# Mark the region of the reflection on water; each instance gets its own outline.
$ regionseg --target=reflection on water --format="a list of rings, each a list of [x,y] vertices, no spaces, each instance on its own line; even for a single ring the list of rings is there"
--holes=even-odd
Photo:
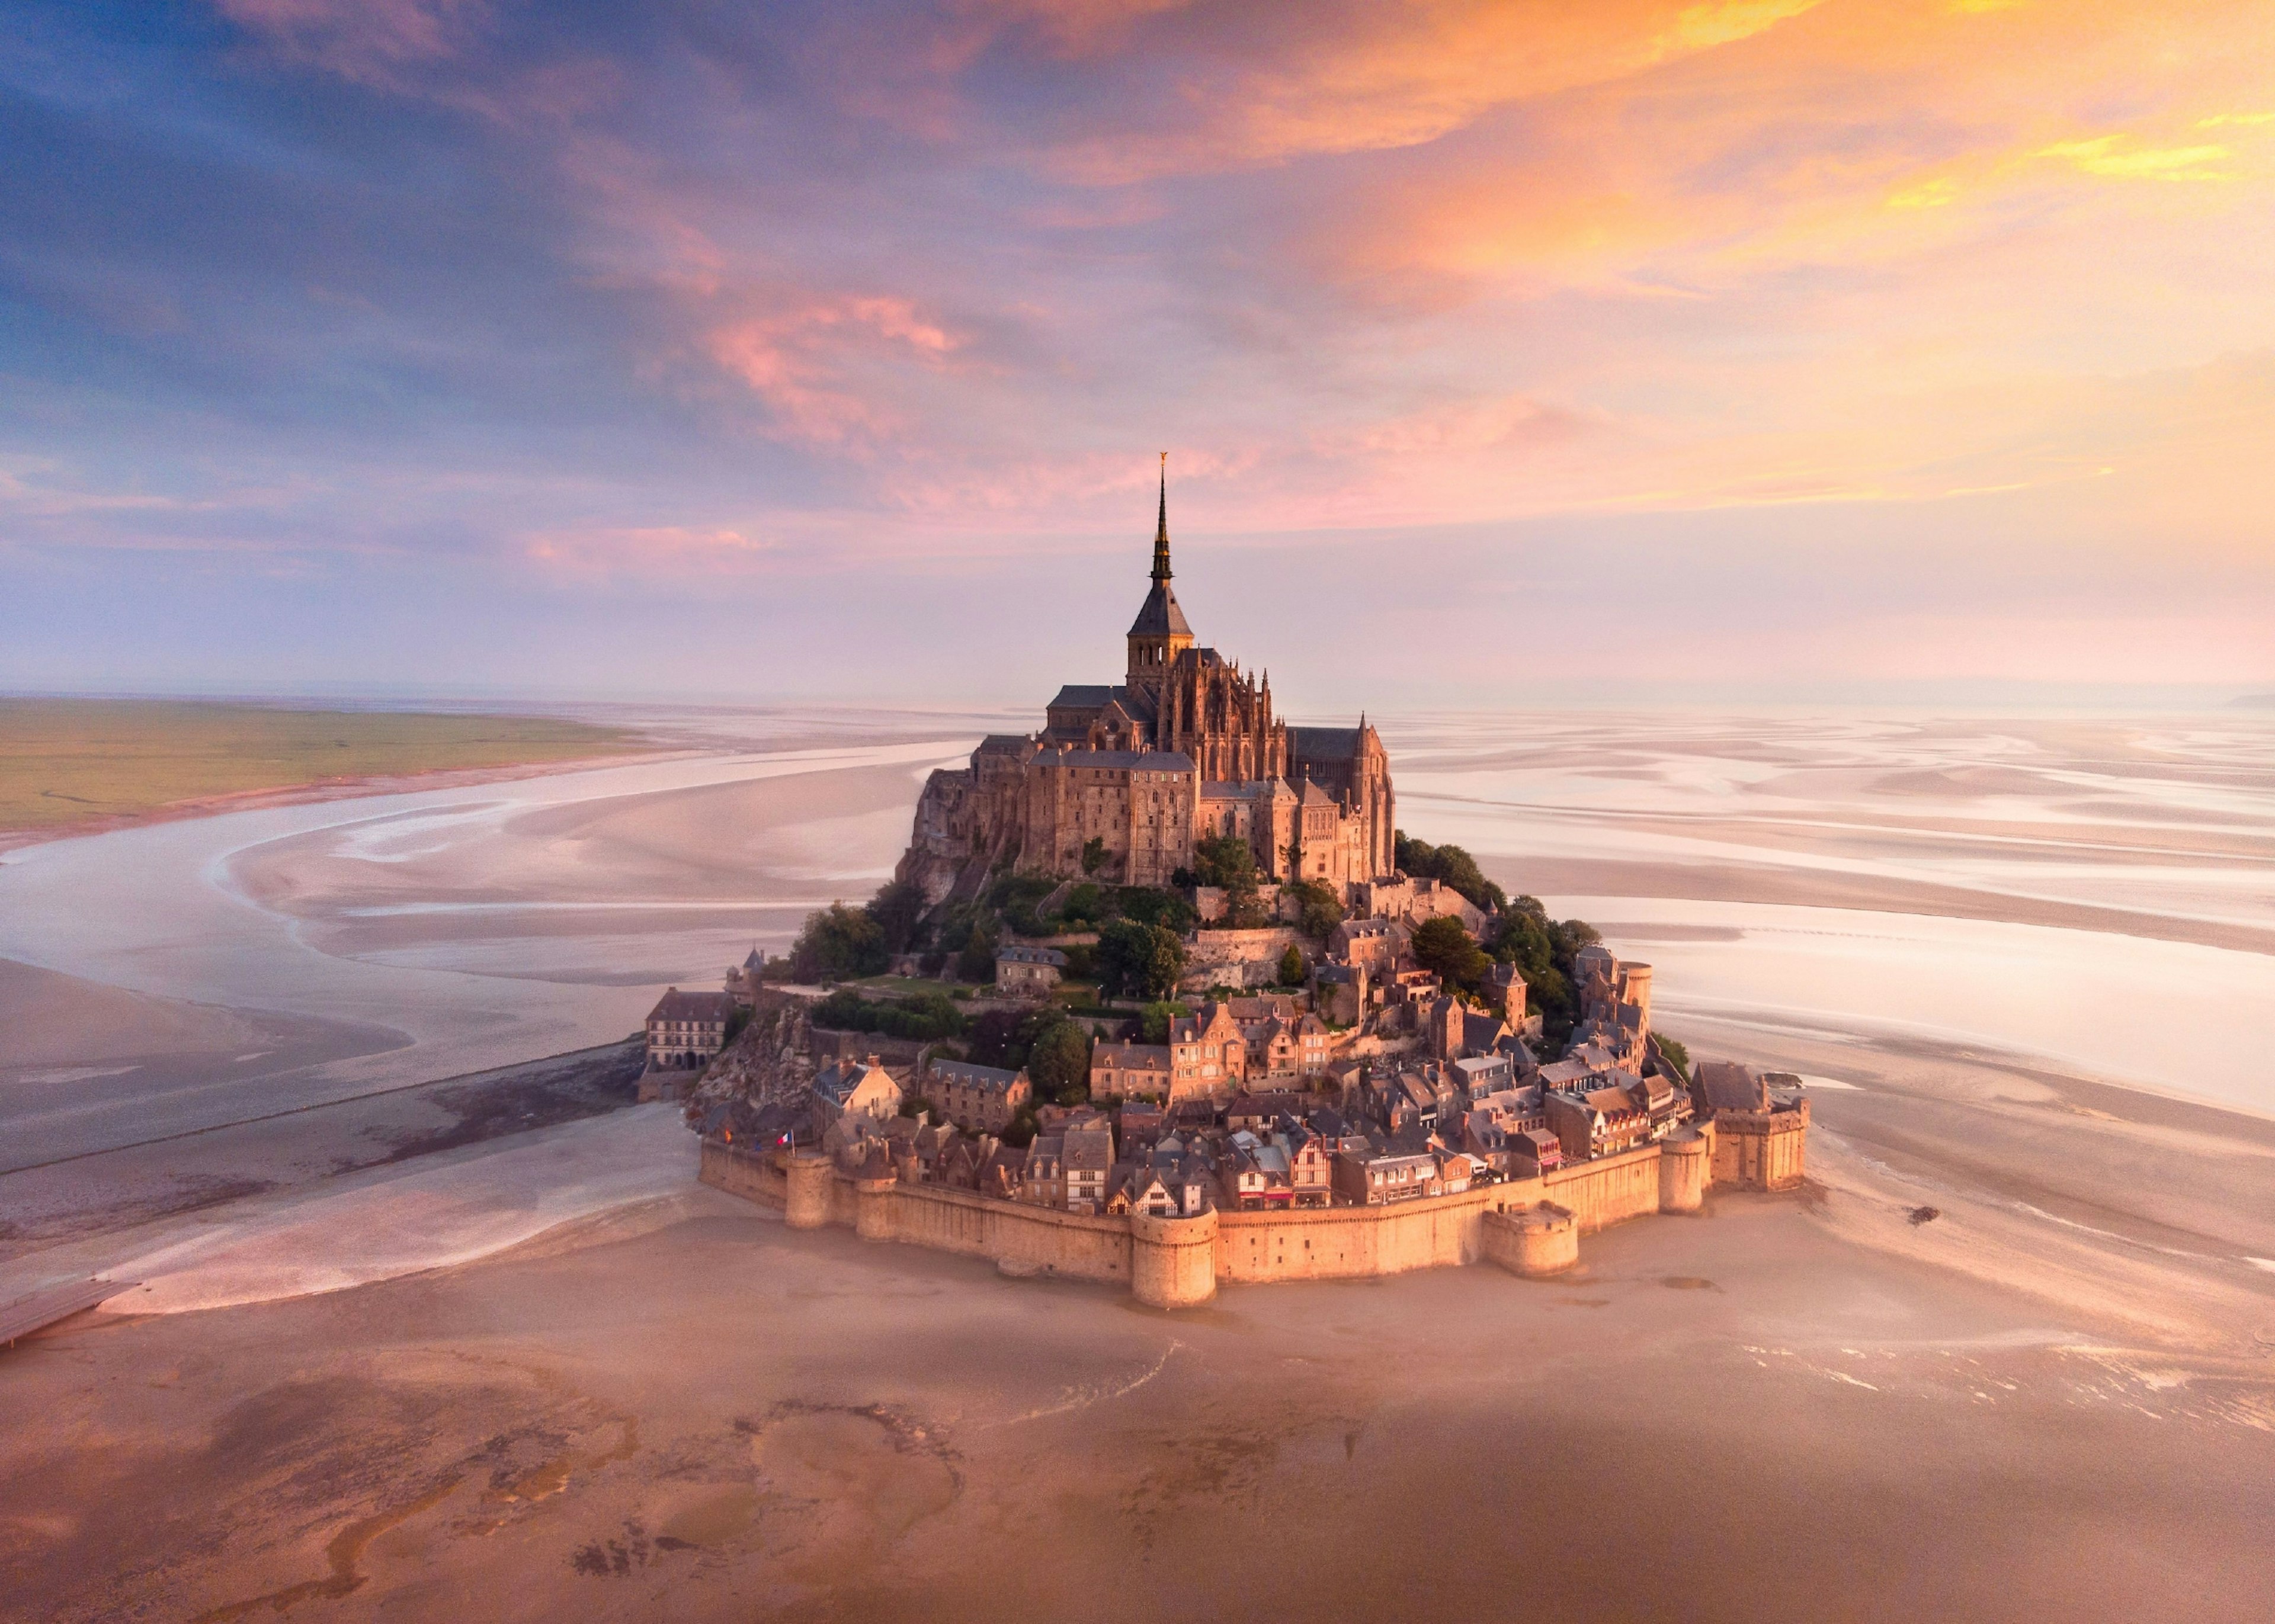
[[[2049,1055],[2121,1079],[2275,1107],[2252,1066],[2275,1030],[2275,718],[1999,718],[1604,714],[1416,717],[1384,722],[1406,829],[1471,848],[1498,880],[1606,925],[1614,944],[1658,962],[1664,1006],[1845,1031],[1901,1030]],[[234,813],[19,850],[0,866],[0,956],[172,998],[339,1020],[402,1034],[404,1047],[309,1066],[296,1055],[292,1087],[323,1091],[463,1071],[621,1036],[665,981],[707,986],[753,944],[779,947],[818,902],[864,896],[891,869],[923,776],[1003,718],[820,710],[760,714],[717,710],[643,714],[691,754],[517,782]]]

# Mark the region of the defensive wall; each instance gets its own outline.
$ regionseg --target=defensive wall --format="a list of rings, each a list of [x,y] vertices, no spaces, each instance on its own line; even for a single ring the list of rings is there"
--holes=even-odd
[[[707,1139],[701,1144],[701,1181],[782,1212],[792,1227],[851,1227],[863,1239],[912,1244],[994,1261],[1003,1273],[1127,1284],[1142,1303],[1168,1308],[1207,1302],[1220,1284],[1369,1278],[1488,1260],[1523,1276],[1553,1274],[1576,1263],[1578,1237],[1646,1213],[1697,1212],[1717,1162],[1716,1125],[1700,1123],[1656,1143],[1530,1178],[1382,1205],[1205,1212],[1191,1219],[1075,1214],[937,1186],[851,1178],[815,1152],[756,1152]]]
[[[1198,992],[1218,984],[1237,986],[1268,986],[1275,979],[1278,963],[1287,947],[1302,942],[1300,933],[1290,927],[1264,927],[1243,929],[1200,929],[1194,933],[1180,986]]]
[[[1717,1117],[1718,1134],[1713,1152],[1713,1180],[1718,1182],[1772,1191],[1799,1189],[1804,1178],[1804,1143],[1810,1119],[1810,1101],[1804,1097],[1790,1108],[1770,1111],[1722,1111]]]

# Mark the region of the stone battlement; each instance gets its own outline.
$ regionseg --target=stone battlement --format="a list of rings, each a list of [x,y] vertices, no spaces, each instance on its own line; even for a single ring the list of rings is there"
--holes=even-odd
[[[1385,1205],[1262,1211],[1208,1211],[1190,1219],[1076,1214],[942,1187],[852,1178],[814,1152],[753,1152],[707,1138],[701,1144],[701,1182],[783,1212],[792,1227],[851,1227],[865,1241],[897,1242],[994,1260],[1004,1273],[1126,1284],[1141,1303],[1168,1309],[1208,1302],[1220,1284],[1378,1278],[1422,1269],[1489,1261],[1521,1276],[1546,1276],[1575,1265],[1581,1236],[1647,1213],[1696,1212],[1715,1172],[1717,1129],[1704,1124],[1663,1141],[1529,1178]]]

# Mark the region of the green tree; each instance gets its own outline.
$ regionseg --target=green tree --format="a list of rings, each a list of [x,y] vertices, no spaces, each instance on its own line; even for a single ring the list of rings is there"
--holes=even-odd
[[[1247,842],[1235,835],[1205,836],[1195,842],[1193,875],[1198,885],[1221,888],[1226,894],[1228,923],[1239,927],[1252,927],[1263,918],[1257,896],[1258,877],[1253,853]]]
[[[1096,955],[1102,986],[1110,994],[1163,998],[1174,990],[1183,968],[1183,945],[1177,936],[1164,928],[1123,918],[1108,924],[1101,933]]]
[[[966,1018],[949,998],[939,992],[926,992],[903,1001],[869,1001],[849,987],[840,987],[812,1008],[812,1021],[817,1026],[835,1030],[875,1032],[921,1041],[953,1036],[964,1031]]]
[[[1463,848],[1450,845],[1436,847],[1409,838],[1402,830],[1394,832],[1394,859],[1396,867],[1411,877],[1437,879],[1481,909],[1498,911],[1506,909],[1508,901],[1501,888],[1484,876],[1473,858]]]
[[[894,954],[906,951],[913,942],[928,904],[923,888],[913,881],[895,880],[881,887],[866,906],[865,910],[879,929],[887,952]]]
[[[1160,926],[1180,935],[1192,928],[1197,920],[1191,905],[1186,899],[1169,891],[1149,888],[1120,888],[1114,896],[1114,910],[1123,918]]]
[[[1102,836],[1092,836],[1085,842],[1081,852],[1081,865],[1085,874],[1095,874],[1107,861],[1106,843]]]
[[[959,979],[976,984],[985,984],[993,980],[994,971],[994,958],[997,944],[992,930],[974,929],[956,957],[956,974]]]
[[[1074,1105],[1086,1100],[1091,1042],[1086,1030],[1076,1021],[1061,1016],[1046,1023],[1033,1039],[1024,1065],[1039,1095],[1060,1105]]]
[[[1599,940],[1599,933],[1582,920],[1552,921],[1537,898],[1520,895],[1503,913],[1491,947],[1493,958],[1515,965],[1528,984],[1528,1004],[1542,1018],[1542,1046],[1551,1054],[1561,1053],[1578,1018],[1578,1001],[1575,984],[1574,960],[1578,949]]]
[[[1182,1002],[1158,1001],[1148,1004],[1141,1010],[1138,1021],[1138,1040],[1147,1045],[1159,1046],[1168,1044],[1171,1021],[1191,1014],[1190,1007]]]
[[[1346,917],[1346,910],[1332,887],[1315,880],[1296,882],[1287,889],[1297,898],[1299,910],[1298,926],[1304,935],[1314,940],[1324,940]]]
[[[1073,886],[1060,908],[1060,918],[1064,925],[1070,926],[1096,923],[1103,918],[1107,910],[1107,901],[1103,889],[1095,883],[1086,881]]]
[[[1281,956],[1278,969],[1278,981],[1283,986],[1294,986],[1302,985],[1305,978],[1306,969],[1302,953],[1295,944],[1289,943]]]
[[[1448,987],[1473,993],[1481,983],[1492,961],[1469,935],[1457,918],[1441,916],[1427,921],[1415,931],[1409,950],[1417,964],[1438,974]]]
[[[1686,1046],[1662,1033],[1653,1033],[1652,1040],[1663,1056],[1674,1069],[1678,1079],[1687,1084],[1690,1079],[1690,1061]]]
[[[889,957],[882,930],[865,910],[853,909],[840,902],[808,915],[790,955],[793,971],[801,980],[850,978],[881,973]]]
[[[1014,1070],[1026,1064],[1032,1039],[1029,1012],[1019,1008],[995,1008],[986,1011],[971,1021],[965,1043],[966,1057],[977,1064]]]

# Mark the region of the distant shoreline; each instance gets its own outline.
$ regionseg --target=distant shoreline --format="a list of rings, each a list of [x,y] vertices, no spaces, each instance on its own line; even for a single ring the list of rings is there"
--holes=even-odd
[[[493,767],[439,768],[395,774],[378,774],[246,790],[173,803],[145,812],[102,815],[70,824],[35,828],[0,827],[0,855],[28,846],[242,811],[498,783],[619,765],[636,759],[652,760],[700,753],[682,749],[659,747],[579,758],[502,765]]]
[[[294,708],[205,701],[64,700],[0,700],[0,852],[137,827],[252,809],[509,781],[684,752],[635,733],[569,719],[515,714]],[[85,812],[44,815],[57,802],[85,805]],[[310,770],[336,764],[347,771]]]

